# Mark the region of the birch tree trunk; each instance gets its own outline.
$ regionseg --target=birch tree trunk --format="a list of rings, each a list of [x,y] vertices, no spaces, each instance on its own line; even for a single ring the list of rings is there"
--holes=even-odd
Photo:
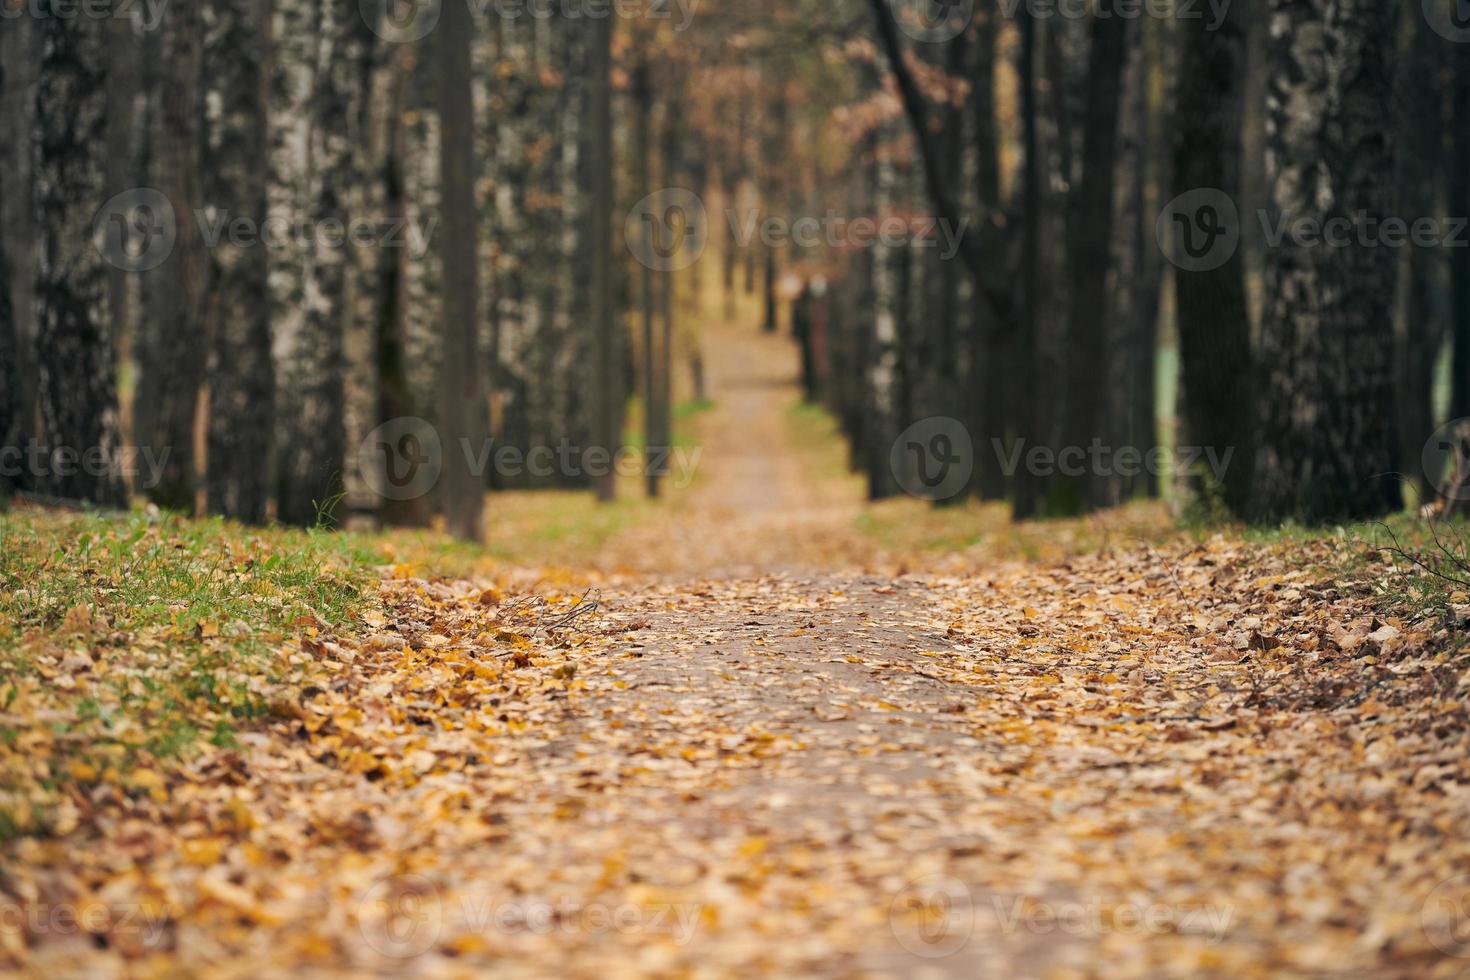
[[[1398,4],[1385,0],[1272,0],[1272,49],[1267,139],[1272,221],[1306,219],[1348,228],[1346,244],[1301,241],[1288,234],[1268,252],[1261,355],[1264,377],[1254,513],[1262,521],[1294,517],[1307,523],[1365,519],[1391,512],[1401,506],[1394,408],[1392,302],[1396,262],[1394,249],[1362,242],[1360,235],[1380,228],[1393,203],[1394,152],[1392,131],[1382,126],[1381,109],[1392,100]]]
[[[306,253],[302,293],[303,315],[290,364],[291,391],[286,414],[281,459],[279,518],[285,523],[303,526],[326,522],[342,492],[345,466],[345,393],[344,332],[348,315],[347,278],[347,247],[343,231],[350,217],[348,204],[355,168],[351,138],[355,99],[361,97],[356,78],[363,25],[358,5],[348,0],[315,0],[312,61],[306,154],[308,178],[303,210],[296,215]]]
[[[116,462],[119,443],[114,344],[107,298],[107,270],[93,239],[93,221],[102,204],[105,176],[107,23],[96,18],[51,16],[37,22],[42,52],[35,108],[33,150],[37,226],[39,233],[35,294],[37,322],[36,346],[41,435],[52,453],[64,450],[83,458],[78,465],[54,466],[40,482],[42,490],[57,497],[125,507],[128,497]]]
[[[197,220],[203,209],[203,24],[198,3],[174,7],[161,25],[164,73],[160,81],[154,173],[157,187],[174,207],[175,240],[171,254],[161,265],[144,274],[144,306],[148,320],[137,397],[151,408],[139,415],[134,439],[142,446],[169,452],[158,485],[149,489],[149,497],[159,506],[193,514],[198,477],[195,447],[195,427],[208,347],[205,316],[210,266]]]

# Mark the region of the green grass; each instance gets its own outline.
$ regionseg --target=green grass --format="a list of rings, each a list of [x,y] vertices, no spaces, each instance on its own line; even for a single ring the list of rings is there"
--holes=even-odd
[[[289,681],[289,664],[278,655],[284,643],[317,623],[328,629],[348,626],[366,603],[374,556],[357,537],[313,531],[253,530],[218,521],[59,513],[27,509],[0,515],[0,835],[47,832],[58,788],[69,782],[115,782],[127,787],[137,771],[189,754],[201,744],[233,745],[238,731],[271,711],[271,692]]]
[[[1406,511],[1377,521],[1314,528],[1289,521],[1277,526],[1252,526],[1236,522],[1191,520],[1181,525],[1196,541],[1221,533],[1253,546],[1278,551],[1291,567],[1308,571],[1317,581],[1329,581],[1369,596],[1379,614],[1431,620],[1441,618],[1451,604],[1470,603],[1470,526],[1463,518],[1430,520]]]

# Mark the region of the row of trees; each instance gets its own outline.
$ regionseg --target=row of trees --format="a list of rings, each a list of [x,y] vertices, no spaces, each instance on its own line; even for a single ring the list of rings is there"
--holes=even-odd
[[[1398,249],[1357,234],[1340,247],[1290,235],[1273,242],[1261,229],[1297,223],[1375,228],[1391,217],[1448,228],[1468,209],[1466,140],[1446,136],[1470,131],[1470,50],[1450,31],[1392,0],[1234,0],[1217,18],[1193,5],[1178,5],[1164,17],[1124,16],[1060,17],[1020,5],[984,4],[937,40],[903,19],[913,6],[870,1],[878,71],[858,73],[868,100],[895,99],[903,111],[866,113],[854,197],[873,213],[923,209],[968,229],[958,262],[944,263],[932,247],[867,248],[836,272],[826,397],[838,411],[876,496],[896,491],[888,450],[895,434],[926,414],[960,418],[983,445],[972,490],[981,497],[1012,500],[1017,516],[1077,512],[1160,491],[1152,476],[1094,469],[1081,476],[996,467],[992,441],[1009,456],[1018,445],[1151,448],[1159,444],[1156,361],[1164,328],[1177,343],[1181,400],[1176,442],[1230,454],[1222,473],[1189,473],[1196,490],[1241,518],[1319,522],[1377,516],[1401,508],[1403,482],[1428,490],[1420,453],[1434,429],[1433,376],[1447,337],[1453,337],[1453,416],[1470,412],[1463,395],[1470,375],[1470,265],[1465,240]],[[1240,240],[1201,262],[1182,259],[1192,244]]]
[[[357,480],[355,446],[379,422],[412,415],[430,418],[446,446],[495,434],[509,443],[618,442],[626,353],[615,332],[626,289],[613,248],[613,27],[609,18],[489,17],[465,0],[419,5],[410,12],[348,0],[206,0],[168,5],[154,24],[132,3],[105,18],[53,12],[5,20],[3,141],[8,153],[3,220],[8,279],[0,312],[0,444],[100,452],[109,465],[23,470],[6,478],[22,490],[118,506],[129,494],[116,457],[122,438],[167,454],[162,479],[144,489],[160,506],[311,525],[343,498],[397,523],[425,523],[437,508],[456,533],[478,537],[483,485],[458,452],[447,452],[435,497],[381,502]]]
[[[1198,492],[1245,518],[1327,520],[1376,515],[1400,506],[1400,471],[1412,473],[1436,415],[1430,384],[1441,349],[1453,347],[1451,411],[1470,414],[1470,251],[1262,241],[1254,220],[1452,216],[1470,206],[1467,49],[1452,29],[1388,0],[1236,0],[1221,8],[1143,6],[1149,16],[1060,16],[1050,5],[869,0],[728,3],[712,9],[656,4],[615,17],[582,16],[566,4],[506,11],[466,0],[378,8],[352,0],[204,0],[167,6],[161,19],[28,16],[4,22],[0,238],[8,285],[0,299],[0,443],[115,451],[122,440],[170,451],[162,481],[145,489],[163,506],[309,525],[336,498],[390,522],[425,523],[437,509],[458,534],[478,536],[481,490],[496,486],[584,486],[610,497],[612,476],[476,474],[456,444],[617,446],[636,395],[650,448],[668,442],[676,373],[702,391],[697,302],[708,286],[760,294],[761,325],[774,330],[790,297],[809,396],[831,405],[876,498],[901,488],[889,453],[899,432],[931,415],[961,419],[980,449],[969,493],[1011,502],[1018,517],[1077,512],[1160,491],[1154,473],[1004,471],[994,461],[1023,447],[1158,445],[1160,352],[1178,348],[1182,401],[1173,441],[1231,453],[1220,474],[1193,474]],[[382,421],[426,416],[449,448],[435,496],[381,501],[358,480],[354,449]],[[641,203],[658,188],[678,188],[702,201],[700,236],[725,244],[679,272],[653,261],[673,231]],[[116,505],[127,491],[111,468],[12,476],[23,489]],[[836,216],[844,229],[824,240],[769,239],[762,222]],[[236,234],[233,218],[308,229],[270,242]],[[343,244],[322,237],[334,221],[368,228]],[[1223,239],[1232,244],[1205,262],[1186,257]],[[888,230],[874,239],[850,232],[863,219]]]

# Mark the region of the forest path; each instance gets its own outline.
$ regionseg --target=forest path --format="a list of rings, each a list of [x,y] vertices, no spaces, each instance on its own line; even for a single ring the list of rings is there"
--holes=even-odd
[[[715,320],[706,323],[702,332],[711,408],[697,419],[700,443],[692,462],[694,479],[687,487],[665,485],[665,507],[655,519],[622,532],[607,542],[599,564],[665,580],[746,577],[789,571],[847,567],[868,557],[872,547],[859,539],[852,529],[864,506],[861,482],[844,474],[814,472],[809,448],[796,445],[792,415],[799,405],[797,349],[789,337],[762,331],[751,325]]]

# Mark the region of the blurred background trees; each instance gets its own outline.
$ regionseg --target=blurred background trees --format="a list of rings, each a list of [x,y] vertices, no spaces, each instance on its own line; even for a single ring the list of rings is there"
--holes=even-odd
[[[615,17],[585,15],[602,4],[360,3],[356,0],[207,0],[107,18],[18,16],[1,22],[4,172],[0,182],[0,432],[7,445],[169,447],[162,483],[139,490],[163,507],[303,525],[352,517],[481,534],[482,490],[580,487],[608,499],[617,485],[580,467],[509,471],[473,463],[483,440],[511,448],[667,446],[677,404],[707,395],[700,331],[721,318],[790,333],[801,349],[803,393],[833,412],[875,499],[910,485],[891,447],[915,421],[955,418],[972,438],[975,472],[960,497],[1009,502],[1018,518],[1070,514],[1160,494],[1243,519],[1324,521],[1372,517],[1427,498],[1435,478],[1417,460],[1436,423],[1470,411],[1470,235],[1443,241],[1470,206],[1470,47],[1455,29],[1390,0],[1235,0],[1224,8],[1103,3],[1086,17],[1026,1],[812,0],[625,5]],[[359,448],[380,424],[423,417],[441,437],[444,474],[431,498],[384,499],[363,480]],[[1154,473],[1048,471],[1025,463],[1031,449],[1209,447],[1229,465]],[[1377,224],[1433,218],[1442,239],[1428,245],[1314,244],[1266,232],[1299,219]],[[119,478],[11,476],[21,491],[113,505],[127,498]],[[129,205],[109,233],[109,202],[142,189],[158,192],[173,211],[166,249],[153,255],[152,212]],[[1208,234],[1238,241],[1212,257],[1191,254]]]

